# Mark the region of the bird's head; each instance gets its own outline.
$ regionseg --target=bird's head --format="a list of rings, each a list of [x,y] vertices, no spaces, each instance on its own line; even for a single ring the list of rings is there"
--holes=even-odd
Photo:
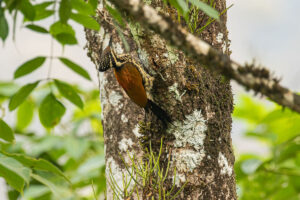
[[[100,72],[103,72],[109,69],[110,68],[115,68],[117,69],[122,67],[125,63],[129,61],[129,57],[127,54],[117,55],[112,48],[111,49],[109,45],[108,48],[107,46],[103,52],[102,52],[99,64],[98,69]]]

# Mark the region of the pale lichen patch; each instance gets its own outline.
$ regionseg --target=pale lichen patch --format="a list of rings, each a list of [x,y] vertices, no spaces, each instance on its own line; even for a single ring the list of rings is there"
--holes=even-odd
[[[220,174],[223,175],[227,174],[229,176],[233,175],[232,174],[233,169],[232,168],[229,164],[227,158],[220,152],[219,151],[218,162],[220,169],[221,167]]]
[[[123,114],[122,113],[121,118],[122,122],[127,123],[128,122],[128,118]]]
[[[97,7],[98,10],[103,10],[103,0],[100,0]]]
[[[167,45],[166,48],[167,46],[168,55],[169,61],[170,59],[171,64],[175,64],[179,58],[178,57],[178,56],[175,52],[173,48],[171,46]]]
[[[129,139],[124,138],[117,144],[119,144],[119,148],[120,150],[126,152],[130,146],[131,148],[133,144],[133,142],[130,137]]]
[[[219,32],[216,38],[216,40],[218,43],[222,43],[223,41],[224,34],[220,32]]]
[[[222,138],[220,137],[219,136],[218,140],[221,144],[222,141]]]
[[[140,43],[139,38],[141,34],[140,32],[141,28],[139,23],[129,22],[128,25],[129,23],[129,28],[134,40],[139,48],[140,48]]]
[[[179,92],[178,87],[178,83],[174,83],[172,86],[168,87],[169,91],[170,92],[174,92],[175,94],[175,99],[176,99],[181,102],[182,102],[182,98],[181,100],[182,96],[187,92],[185,90],[181,95]]]
[[[137,138],[143,137],[141,136],[143,135],[139,133],[139,126],[137,123],[135,127],[132,131]]]
[[[173,176],[173,182],[175,182],[175,184],[177,187],[181,187],[186,181],[186,177],[185,174],[181,173],[177,173],[179,174],[176,174],[176,176]]]
[[[203,143],[204,145],[204,140],[206,136],[205,132],[206,132],[207,128],[206,121],[203,116],[201,112],[201,110],[196,110],[191,114],[186,116],[186,119],[183,121],[175,121],[173,122],[173,126],[167,130],[167,132],[173,134],[175,137],[174,146],[177,147],[185,147],[187,144],[194,148],[195,150],[199,150],[204,148]]]
[[[222,45],[222,52],[225,53],[227,51],[228,47],[228,45],[226,41],[224,41]]]
[[[111,35],[109,33],[105,33],[103,41],[103,49],[105,49],[108,45],[109,47],[109,43],[111,39]]]
[[[105,78],[104,73],[98,72],[99,87],[100,95],[101,112],[101,118],[102,120],[105,115],[106,114],[104,114],[106,110],[107,110],[105,105],[108,103],[107,96],[105,88],[106,82],[107,84],[107,79]]]
[[[120,101],[122,98],[122,97],[118,92],[114,91],[112,91],[109,95],[109,101],[115,108],[116,106],[118,111],[123,105],[120,103]]]
[[[172,167],[176,167],[177,174],[173,176],[173,182],[174,180],[177,187],[181,187],[186,181],[187,178],[190,182],[191,177],[186,175],[188,173],[193,173],[194,169],[196,169],[200,165],[202,160],[205,156],[205,152],[202,148],[200,151],[197,151],[189,149],[180,149],[174,153],[172,153],[173,160],[171,164],[172,164]]]
[[[138,49],[138,53],[139,59],[143,65],[144,67],[149,68],[149,66],[148,57],[149,57],[146,51],[142,49]]]
[[[198,151],[187,149],[181,149],[177,152],[173,153],[173,161],[176,167],[176,170],[178,170],[178,172],[193,172],[194,169],[200,165],[200,163],[205,156],[205,152],[202,148],[200,151]]]
[[[114,47],[114,51],[118,54],[123,54],[124,52],[124,50],[121,44],[119,43],[115,43],[113,47]]]

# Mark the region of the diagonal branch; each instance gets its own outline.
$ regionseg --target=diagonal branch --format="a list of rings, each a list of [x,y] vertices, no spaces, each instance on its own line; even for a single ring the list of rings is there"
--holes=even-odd
[[[196,61],[206,66],[209,70],[217,72],[227,77],[236,81],[247,89],[251,89],[257,93],[261,93],[280,105],[288,107],[296,112],[300,113],[300,96],[279,84],[279,80],[271,76],[270,72],[266,69],[252,65],[241,65],[233,61],[226,55],[214,49],[208,44],[202,40],[196,37],[183,28],[178,24],[172,21],[172,19],[162,13],[158,13],[155,9],[150,6],[145,4],[140,0],[108,0],[111,2],[119,9],[131,16],[137,21],[142,22],[141,25],[151,29],[160,35],[173,45],[182,50],[187,55],[191,56]]]

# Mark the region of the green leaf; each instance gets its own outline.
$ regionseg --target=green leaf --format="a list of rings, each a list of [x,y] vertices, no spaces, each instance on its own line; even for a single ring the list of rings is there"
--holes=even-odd
[[[183,15],[186,20],[188,20],[188,14],[189,10],[188,5],[186,2],[187,1],[181,0],[169,0],[170,4],[176,8],[179,13]]]
[[[24,199],[43,199],[41,198],[40,197],[50,192],[50,189],[48,187],[41,185],[32,185],[31,183],[30,187],[26,188],[26,190],[24,192]]]
[[[28,74],[37,69],[45,62],[46,58],[44,57],[37,57],[28,61],[23,64],[15,71],[14,76],[15,79],[23,76]]]
[[[277,156],[275,161],[278,163],[285,161],[288,159],[292,159],[296,158],[297,154],[299,154],[300,150],[300,144],[295,143],[293,142],[289,142],[291,143],[287,143],[285,147],[284,145],[284,148],[280,148],[276,151],[279,152],[276,154]],[[280,155],[277,155],[278,154]],[[300,174],[300,171],[299,172]]]
[[[73,87],[64,82],[57,80],[55,80],[55,84],[57,87],[62,96],[63,96],[71,102],[80,108],[83,109],[83,103],[80,97],[77,93],[73,88]]]
[[[11,96],[18,91],[19,87],[15,82],[1,82],[0,80],[0,95],[2,95],[6,97],[10,97]]]
[[[52,10],[46,10],[43,12],[37,12],[36,16],[35,17],[34,21],[37,21],[45,19],[53,15],[54,15],[55,12]]]
[[[32,24],[30,24],[25,27],[29,29],[30,29],[36,32],[43,33],[49,33],[46,29],[40,26]]]
[[[59,21],[58,21],[54,23],[50,26],[50,31],[51,35],[56,36],[59,34],[63,33],[67,33],[72,35],[75,36],[75,32],[72,27],[68,24],[64,24]]]
[[[100,26],[96,20],[90,16],[87,16],[82,14],[78,14],[72,13],[71,15],[71,19],[77,22],[78,23],[83,25],[84,27],[98,31],[100,28]]]
[[[289,183],[288,186],[280,188],[279,190],[275,191],[274,192],[272,200],[282,200],[286,199],[291,200],[295,200],[299,199],[299,191],[295,191],[295,190]]]
[[[240,96],[239,100],[236,105],[233,114],[233,116],[237,118],[244,119],[252,123],[258,123],[262,121],[262,119],[264,119],[268,112],[268,110],[266,106],[250,97],[246,95],[241,95],[243,96]],[[255,112],[252,111],[255,110]]]
[[[92,157],[87,160],[82,164],[80,166],[77,171],[79,174],[89,172],[95,170],[100,170],[98,169],[105,165],[105,159],[103,155],[100,155]]]
[[[187,2],[183,0],[176,0],[180,8],[181,11],[182,9],[182,13],[188,13],[189,10]]]
[[[62,45],[69,44],[77,44],[77,41],[75,37],[75,32],[71,26],[67,24],[63,24],[63,23],[59,21],[57,22],[56,22],[50,26],[50,31],[51,35],[53,35]]]
[[[63,194],[64,192],[61,188],[55,185],[55,183],[54,183],[48,179],[45,178],[37,174],[33,174],[30,176],[39,182],[47,186],[57,198],[58,199],[65,199],[63,198],[64,194]]]
[[[69,180],[64,174],[61,170],[54,165],[48,161],[43,159],[37,159],[20,154],[10,154],[1,152],[3,153],[3,154],[16,160],[26,166],[33,169],[46,171],[51,172],[57,175],[62,177],[67,181],[69,182]]]
[[[86,70],[85,70],[80,66],[77,64],[66,58],[60,57],[59,60],[69,68],[75,72],[88,80],[92,80],[91,79],[89,75]]]
[[[63,144],[62,138],[60,137],[53,136],[51,135],[47,135],[47,136],[42,138],[33,144],[31,151],[31,155],[35,157],[37,157],[44,153],[50,152],[52,150],[56,149]]]
[[[98,0],[88,0],[88,3],[92,6],[95,11],[96,9],[98,4]]]
[[[9,110],[11,111],[15,109],[24,101],[37,85],[38,85],[39,81],[29,84],[26,85],[19,89],[17,93],[12,96],[9,103]]]
[[[83,0],[71,0],[71,2],[72,8],[73,8],[79,12],[77,13],[80,13],[88,16],[89,15],[93,15],[95,14],[95,10],[92,5],[88,3]]]
[[[60,43],[63,45],[69,44],[67,45],[73,45],[77,44],[77,40],[76,40],[75,36],[72,35],[67,33],[62,33],[55,36],[55,37],[58,41]]]
[[[123,19],[119,11],[113,8],[108,5],[106,5],[106,9],[108,10],[110,14],[114,19],[118,21],[118,22],[123,28],[125,25]]]
[[[70,18],[71,12],[72,9],[70,0],[61,0],[59,9],[59,13],[60,21],[65,24],[66,24],[69,18]]]
[[[34,5],[34,6],[36,13],[34,20],[34,21],[38,21],[46,18],[54,14],[54,10],[47,10],[46,8],[53,4],[55,2],[53,1],[46,1],[48,2],[44,2],[39,4]]]
[[[64,114],[66,110],[62,103],[58,101],[52,93],[51,93],[45,97],[40,106],[39,110],[39,114],[40,120],[43,126],[49,128],[53,127],[59,123],[61,118]]]
[[[9,142],[13,142],[14,140],[14,135],[12,130],[1,118],[0,121],[0,138],[4,140]]]
[[[53,1],[48,1],[38,4],[34,5],[35,13],[34,21],[38,21],[43,19],[47,19],[45,18],[49,17],[54,14],[54,10],[47,10],[46,8],[53,4],[55,2]]]
[[[64,140],[65,144],[64,146],[67,152],[73,159],[78,160],[85,154],[89,147],[89,143],[88,140],[82,138],[68,137]]]
[[[17,122],[16,126],[18,130],[24,130],[31,122],[33,118],[35,105],[34,104],[32,101],[24,101],[19,107],[17,113]]]
[[[9,30],[8,24],[4,14],[4,11],[1,7],[0,10],[0,37],[4,42],[6,38],[7,38]]]
[[[49,1],[43,2],[39,4],[35,4],[34,6],[36,11],[43,11],[48,7],[53,4],[54,4],[55,1],[51,0],[53,1]]]
[[[7,7],[10,13],[13,11],[11,10],[14,10],[15,8],[15,11],[20,3],[20,1],[18,0],[7,0],[5,1],[6,5],[6,9]]]
[[[2,176],[7,182],[10,185],[15,189],[21,193],[23,193],[23,190],[25,183],[29,184],[31,171],[29,168],[25,167],[13,158],[7,157],[1,154],[0,155],[0,176]]]
[[[25,17],[31,21],[33,21],[35,18],[35,9],[33,5],[31,4],[29,0],[21,0],[20,5],[19,3],[19,8],[21,12],[22,12]]]
[[[199,0],[189,0],[191,3],[192,4],[197,7],[210,17],[214,18],[215,19],[219,20],[219,15],[218,11],[213,8],[207,4]]]

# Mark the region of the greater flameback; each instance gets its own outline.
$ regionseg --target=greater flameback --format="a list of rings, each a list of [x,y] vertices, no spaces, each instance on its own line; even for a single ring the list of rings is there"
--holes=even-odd
[[[145,109],[146,112],[152,111],[163,123],[165,126],[167,123],[171,123],[171,119],[165,111],[147,97],[146,89],[152,87],[153,78],[148,75],[139,64],[136,63],[128,54],[118,55],[108,46],[102,53],[98,69],[101,73],[111,68],[113,68],[115,76],[118,82],[125,91],[132,101],[141,107]]]

